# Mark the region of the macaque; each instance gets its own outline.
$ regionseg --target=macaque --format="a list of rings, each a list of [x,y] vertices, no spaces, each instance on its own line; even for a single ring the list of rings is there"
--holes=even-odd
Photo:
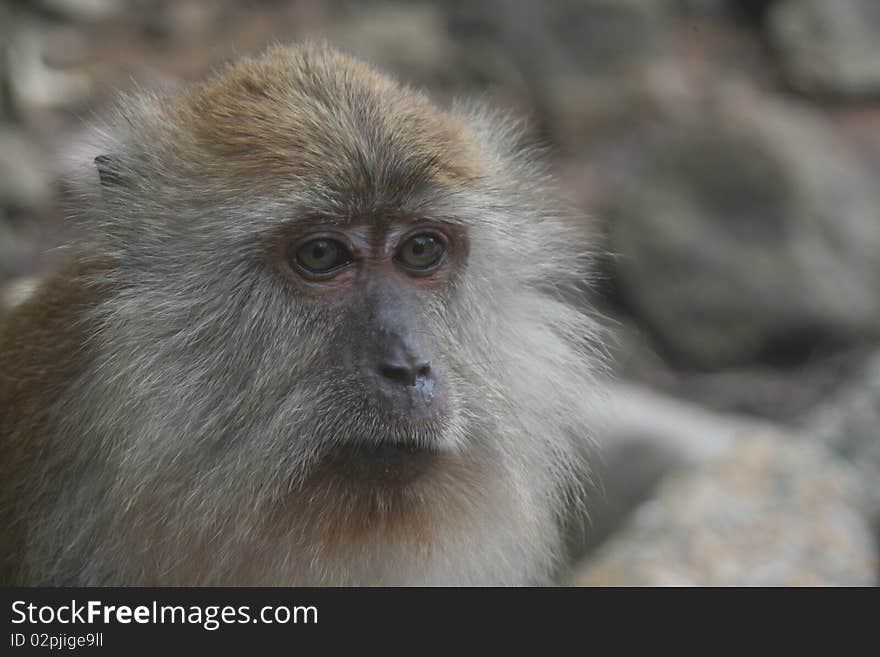
[[[581,446],[589,436],[597,331],[590,310],[567,293],[587,278],[586,240],[556,198],[547,170],[511,119],[472,104],[443,108],[371,67],[321,44],[280,47],[233,63],[206,81],[172,94],[123,99],[83,172],[81,204],[71,218],[81,235],[64,266],[3,321],[0,344],[0,583],[22,585],[522,585],[550,583],[563,549],[562,516],[587,467]]]

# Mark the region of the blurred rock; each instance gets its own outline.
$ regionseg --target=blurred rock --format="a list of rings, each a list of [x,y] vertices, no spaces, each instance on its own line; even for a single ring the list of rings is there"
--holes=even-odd
[[[715,412],[736,414],[788,425],[796,425],[809,413],[855,380],[867,356],[873,352],[869,344],[858,344],[845,348],[835,345],[817,345],[807,353],[790,349],[795,343],[781,345],[776,352],[764,354],[764,361],[708,371],[698,371],[671,366],[657,351],[654,342],[644,328],[636,327],[631,319],[624,319],[615,326],[615,339],[611,351],[611,362],[618,377],[676,398],[688,400]]]
[[[589,0],[578,2],[534,3],[530,14],[523,10],[507,12],[501,23],[505,28],[505,42],[529,87],[536,113],[547,127],[550,137],[565,152],[577,152],[593,144],[631,131],[633,124],[647,120],[663,112],[664,105],[676,102],[684,84],[680,71],[669,65],[668,58],[673,42],[676,3],[669,0],[654,2],[642,0]]]
[[[461,80],[456,65],[456,50],[446,31],[446,18],[438,8],[425,4],[414,3],[410,5],[390,5],[368,6],[354,11],[328,30],[328,39],[336,46],[363,57],[380,68],[394,71],[409,83],[418,85],[447,86]]]
[[[39,282],[38,277],[21,277],[10,281],[0,286],[0,316],[13,309],[31,295],[36,288]]]
[[[123,0],[35,0],[34,4],[45,11],[72,21],[89,22],[95,22],[106,19],[122,11],[127,3]]]
[[[873,507],[872,511],[876,521],[880,521],[880,352],[866,364],[863,378],[830,401],[815,410],[804,422],[804,430],[816,436],[837,454],[850,462],[861,474]]]
[[[326,32],[330,41],[402,76],[408,82],[432,87],[435,92],[486,91],[505,98],[504,105],[528,103],[528,108],[549,131],[555,141],[571,151],[610,130],[622,129],[629,117],[655,114],[663,96],[675,94],[679,81],[663,55],[669,52],[675,14],[673,1],[649,2],[642,0],[590,0],[578,2],[534,3],[505,0],[489,0],[479,3],[455,1],[439,6],[428,3],[363,5],[343,15],[343,20]]]
[[[667,51],[676,15],[675,0],[587,0],[535,3],[518,0],[489,0],[478,3],[455,0],[445,4],[451,20],[451,29],[457,40],[467,47],[477,38],[497,42],[528,71],[561,72],[578,70],[593,75],[611,76],[640,66],[645,62]]]
[[[687,102],[689,91],[685,78],[666,58],[658,57],[645,62],[643,66],[611,77],[579,74],[571,75],[547,75],[540,84],[542,109],[541,113],[549,127],[550,136],[561,152],[572,154],[617,140],[626,140],[637,127],[675,113],[683,102]]]
[[[669,0],[582,0],[565,2],[545,3],[551,32],[561,45],[582,68],[606,75],[632,66],[664,52],[667,47],[676,13],[675,1]]]
[[[613,188],[600,215],[609,223],[610,268],[619,298],[679,364],[707,368],[744,363],[774,352],[795,357],[821,341],[840,343],[880,333],[880,200],[875,179],[830,126],[804,106],[760,97],[746,88],[731,87],[700,115],[659,131],[633,159],[632,167]]]
[[[846,96],[874,95],[880,93],[880,4],[875,0],[783,0],[771,8],[769,16],[769,34],[782,60],[783,71],[792,87],[803,91]]]
[[[34,146],[20,133],[7,126],[0,126],[0,208],[12,212],[34,212],[45,209],[53,200],[51,176],[45,164],[37,154]]]
[[[91,80],[82,72],[75,69],[66,70],[49,66],[48,61],[70,59],[58,53],[59,48],[52,40],[52,35],[44,25],[27,20],[17,22],[15,33],[10,37],[7,49],[7,73],[11,99],[14,109],[19,116],[27,116],[30,111],[72,107],[83,102],[92,90]],[[75,41],[75,37],[67,36],[68,45]]]
[[[575,585],[598,586],[707,585],[711,586],[872,585],[877,582],[877,555],[871,531],[863,517],[865,502],[853,471],[837,462],[824,450],[805,441],[790,440],[771,434],[760,434],[739,441],[736,449],[719,462],[691,471],[670,475],[660,486],[656,496],[636,511],[627,527],[599,549],[595,556],[582,565],[574,579]]]
[[[728,0],[678,0],[678,4],[683,11],[691,14],[717,16],[723,16],[730,8],[730,4]]]
[[[580,556],[602,542],[625,522],[629,513],[651,495],[660,481],[672,472],[711,463],[723,457],[737,446],[736,438],[744,434],[776,430],[771,425],[743,416],[710,412],[695,404],[681,401],[637,386],[609,381],[603,383],[604,396],[595,423],[600,428],[594,438],[598,448],[589,456],[597,461],[593,467],[596,486],[588,495],[587,508],[588,517],[572,532],[571,553]]]
[[[710,463],[722,457],[737,445],[736,438],[743,434],[771,430],[772,424],[745,416],[712,412],[696,404],[669,397],[645,388],[621,382],[606,381],[602,383],[604,398],[600,403],[595,424],[601,428],[596,438],[600,453],[607,457],[626,444],[650,444],[656,450],[666,453],[668,460],[679,466],[694,466]]]

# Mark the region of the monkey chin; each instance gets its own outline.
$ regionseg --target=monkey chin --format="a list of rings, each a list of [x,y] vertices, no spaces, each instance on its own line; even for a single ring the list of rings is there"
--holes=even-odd
[[[358,440],[332,450],[327,456],[319,469],[319,476],[337,476],[367,488],[392,488],[411,485],[427,474],[443,460],[440,448],[411,441],[396,441],[368,442]]]

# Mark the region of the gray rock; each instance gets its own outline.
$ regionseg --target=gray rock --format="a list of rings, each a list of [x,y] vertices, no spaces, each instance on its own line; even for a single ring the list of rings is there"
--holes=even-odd
[[[456,62],[457,56],[456,50],[446,30],[446,18],[438,8],[423,4],[414,3],[410,5],[381,5],[357,9],[329,29],[327,36],[333,44],[364,58],[381,68],[393,70],[406,81],[413,84],[441,87],[457,80]]]
[[[51,67],[48,62],[62,62],[65,58],[58,55],[59,46],[64,44],[53,43],[53,35],[41,21],[23,19],[17,22],[15,32],[10,38],[6,50],[6,62],[10,100],[18,116],[27,116],[30,112],[74,107],[85,101],[93,90],[91,79],[86,73],[75,68],[68,69]],[[68,39],[68,47],[76,40],[75,36]]]
[[[669,64],[674,38],[676,11],[675,3],[668,0],[654,2],[643,0],[589,0],[585,2],[534,3],[543,9],[544,36],[534,35],[533,21],[510,26],[507,37],[520,37],[510,43],[510,50],[517,57],[538,112],[549,129],[552,138],[565,152],[575,152],[603,141],[628,134],[634,125],[662,114],[666,105],[675,102],[685,84],[681,70]]]
[[[681,10],[687,13],[695,15],[724,16],[730,11],[732,3],[727,0],[678,0],[678,4]]]
[[[631,67],[666,51],[671,38],[676,11],[675,1],[667,0],[581,0],[577,2],[564,2],[546,3],[545,8],[551,32],[561,45],[582,68],[605,74],[612,74]]]
[[[595,439],[600,453],[613,458],[613,452],[630,443],[652,445],[651,450],[666,453],[668,460],[683,468],[711,463],[723,457],[736,446],[736,439],[743,434],[775,430],[774,425],[750,417],[709,411],[699,405],[664,395],[642,387],[621,382],[602,382],[604,396],[597,404],[595,425],[600,428]]]
[[[880,3],[874,0],[782,0],[771,9],[769,17],[769,34],[781,57],[783,70],[791,86],[804,91],[847,96],[860,96],[880,93]]]
[[[790,346],[820,338],[844,341],[877,334],[880,327],[880,202],[876,182],[862,162],[826,123],[804,106],[760,98],[749,90],[729,88],[703,116],[662,131],[636,160],[641,163],[612,189],[601,215],[607,221],[612,274],[623,301],[673,357],[684,364],[709,368],[746,362],[783,344]]]
[[[570,554],[576,557],[594,549],[618,529],[626,520],[629,513],[653,494],[659,482],[672,473],[715,462],[735,448],[737,437],[758,431],[774,431],[774,426],[746,417],[708,411],[697,405],[662,395],[644,388],[623,383],[606,381],[601,386],[606,394],[596,402],[595,426],[599,427],[594,438],[597,448],[587,456],[593,460],[593,485],[587,488],[587,516],[573,525],[569,547]]]
[[[550,2],[527,2],[516,0],[488,0],[481,2],[454,0],[444,4],[447,34],[454,42],[454,50],[446,62],[445,78],[455,77],[458,92],[487,93],[497,99],[497,105],[524,109],[550,138],[570,152],[614,131],[627,130],[633,119],[656,113],[657,96],[678,84],[670,79],[667,57],[673,42],[676,13],[675,0],[590,0]],[[428,44],[436,38],[429,31]],[[402,38],[398,29],[394,39]]]
[[[817,437],[837,454],[850,462],[862,476],[866,490],[872,503],[872,512],[876,522],[880,525],[880,354],[876,354],[866,365],[862,380],[844,390],[835,398],[815,410],[804,422],[804,430]]]
[[[9,127],[0,126],[0,207],[21,211],[38,211],[46,208],[52,200],[52,177],[47,165],[35,148],[20,133]]]
[[[838,463],[823,449],[804,440],[791,440],[772,434],[760,434],[738,441],[737,448],[720,461],[693,470],[672,474],[662,482],[655,497],[637,509],[628,525],[579,568],[573,580],[576,585],[652,586],[657,585],[873,585],[877,582],[877,555],[870,527],[864,518],[865,504],[857,478],[847,466]]]
[[[123,11],[126,4],[123,0],[36,0],[34,4],[49,12],[72,21],[89,22],[95,22],[106,19]]]
[[[0,286],[0,316],[13,309],[28,298],[35,290],[39,283],[39,277],[22,277],[11,280]]]

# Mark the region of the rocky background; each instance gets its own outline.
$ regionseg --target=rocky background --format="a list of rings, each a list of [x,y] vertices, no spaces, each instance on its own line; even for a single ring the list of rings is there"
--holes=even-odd
[[[589,518],[572,518],[570,564],[559,580],[577,584],[876,585],[880,506],[880,8],[879,0],[496,0],[392,3],[331,0],[3,0],[0,4],[0,308],[10,308],[63,254],[66,174],[87,134],[87,124],[106,107],[116,89],[167,87],[191,80],[233,55],[258,50],[269,41],[319,37],[366,57],[412,84],[428,88],[438,100],[475,95],[530,119],[536,137],[548,144],[565,196],[583,219],[585,249],[601,254],[588,303],[600,309],[616,338],[609,358],[614,381],[598,413],[596,468],[588,489]]]

